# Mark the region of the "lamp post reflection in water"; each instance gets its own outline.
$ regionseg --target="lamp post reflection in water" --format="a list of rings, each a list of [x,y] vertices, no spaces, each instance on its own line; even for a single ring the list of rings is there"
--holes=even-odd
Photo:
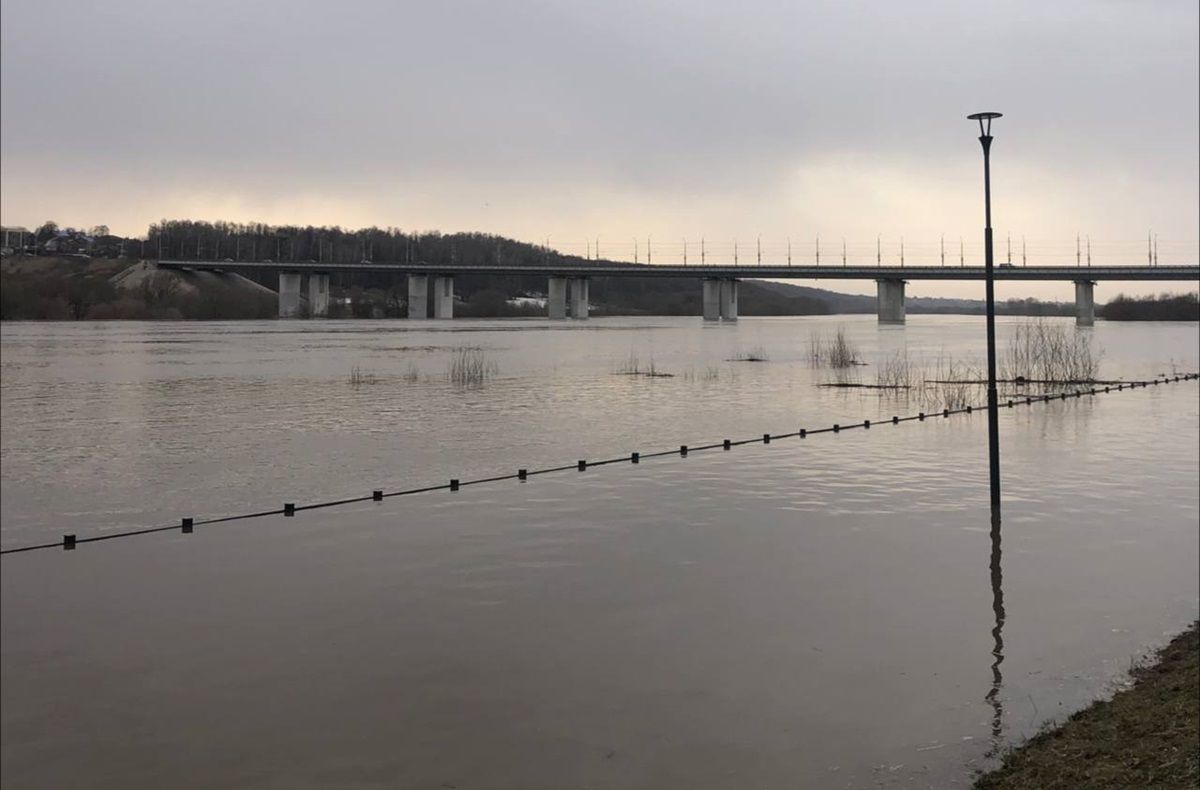
[[[992,684],[985,698],[993,710],[991,725],[991,745],[986,755],[990,759],[998,754],[1002,744],[1003,722],[1003,703],[999,696],[1003,683],[1001,668],[1004,658],[1003,650],[1004,646],[1002,632],[1006,617],[1004,605],[1002,583],[1003,579],[1002,570],[1001,530],[999,514],[993,513],[991,530],[990,578],[992,594],[993,626],[991,630],[993,640]]]

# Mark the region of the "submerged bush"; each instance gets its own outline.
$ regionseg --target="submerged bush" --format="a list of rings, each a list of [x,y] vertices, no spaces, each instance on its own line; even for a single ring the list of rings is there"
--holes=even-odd
[[[760,344],[747,351],[737,351],[729,361],[744,362],[765,362],[769,361],[769,356],[764,347]]]
[[[631,351],[629,356],[614,372],[618,375],[656,377],[671,377],[675,375],[658,369],[652,355],[647,365],[643,365],[638,355]]]
[[[930,410],[949,409],[960,409],[970,405],[979,405],[986,400],[986,380],[983,372],[977,365],[955,359],[949,356],[938,357],[935,368],[927,374],[920,388],[921,405]]]
[[[844,328],[839,327],[833,338],[829,339],[824,338],[820,333],[813,333],[810,337],[810,361],[814,366],[825,365],[836,369],[852,367],[860,364],[858,349],[845,334]]]
[[[876,370],[876,387],[880,388],[901,389],[907,389],[911,387],[914,379],[914,370],[906,352],[897,352],[890,357],[881,362]]]
[[[1001,378],[1013,381],[1025,381],[1047,383],[1091,382],[1096,378],[1099,366],[1099,355],[1092,347],[1091,334],[1072,327],[1037,320],[1018,325],[1001,361]]]
[[[376,383],[378,380],[374,374],[367,371],[363,371],[357,364],[351,370],[349,378],[349,382],[352,387],[357,387]]]
[[[453,351],[448,371],[448,378],[452,383],[462,386],[481,386],[498,374],[498,365],[483,349],[476,347],[460,346]]]

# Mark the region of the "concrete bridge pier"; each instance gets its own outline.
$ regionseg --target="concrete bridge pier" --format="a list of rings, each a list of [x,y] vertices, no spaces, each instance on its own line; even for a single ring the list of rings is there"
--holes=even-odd
[[[587,319],[589,314],[589,292],[588,277],[573,277],[570,282],[570,298],[571,318],[581,320]]]
[[[703,319],[706,321],[718,321],[720,318],[720,300],[721,280],[717,279],[704,279],[702,282],[702,289]]]
[[[547,297],[548,317],[553,320],[560,320],[567,318],[567,301],[568,281],[566,277],[560,276],[549,276],[548,281]]]
[[[719,292],[720,296],[719,301],[720,316],[722,320],[736,321],[738,317],[738,279],[729,278],[720,281]]]
[[[428,275],[422,274],[410,274],[408,278],[408,319],[425,319],[429,317],[428,308]]]
[[[329,291],[330,275],[323,273],[311,273],[308,278],[308,290],[309,316],[316,318],[323,318],[328,316],[329,306]]]
[[[279,318],[289,319],[298,317],[300,313],[301,280],[302,276],[299,272],[280,272],[279,277],[278,302],[278,312]]]
[[[433,316],[438,319],[448,319],[453,318],[454,304],[453,275],[448,275],[434,277],[434,289]]]
[[[877,314],[879,323],[905,323],[905,289],[906,281],[899,279],[878,279],[877,284]]]
[[[1093,326],[1095,318],[1094,289],[1095,282],[1088,280],[1078,280],[1074,282],[1075,290],[1076,322],[1077,326]]]

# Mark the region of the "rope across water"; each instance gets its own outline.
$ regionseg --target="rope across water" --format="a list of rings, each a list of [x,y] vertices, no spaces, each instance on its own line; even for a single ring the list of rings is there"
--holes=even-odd
[[[690,453],[718,450],[729,450],[733,447],[749,444],[769,444],[774,440],[839,432],[858,428],[867,429],[877,423],[892,424],[987,411],[985,406],[967,406],[962,408],[890,418],[882,421],[865,420],[813,429],[801,428],[795,431],[774,434],[765,433],[755,437],[735,440],[725,439],[714,443],[645,453],[635,452],[617,457],[594,461],[582,459],[572,464],[539,469],[519,469],[514,473],[467,480],[451,479],[446,483],[391,491],[375,490],[369,495],[306,504],[286,503],[280,508],[243,514],[201,519],[185,517],[178,523],[117,531],[81,537],[71,534],[64,535],[60,541],[16,547],[0,550],[3,555],[58,548],[72,550],[79,544],[178,530],[186,534],[193,532],[195,527],[280,515],[291,517],[300,512],[438,491],[458,491],[461,487],[513,480],[523,481],[533,476],[575,470],[582,472],[592,467],[621,463],[638,463],[643,459],[676,456],[685,457]],[[1052,394],[1009,399],[1000,403],[1001,408],[1048,403],[1054,401],[1200,379],[1200,373],[1192,373]]]

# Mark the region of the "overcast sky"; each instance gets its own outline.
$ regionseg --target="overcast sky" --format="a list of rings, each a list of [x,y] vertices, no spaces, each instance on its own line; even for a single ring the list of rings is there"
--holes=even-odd
[[[1,61],[2,222],[32,227],[47,219],[140,235],[158,217],[494,232],[579,253],[598,236],[604,257],[629,257],[653,235],[656,259],[679,258],[684,237],[694,261],[703,235],[710,259],[728,256],[736,237],[743,261],[752,260],[760,234],[765,258],[780,258],[790,236],[795,260],[811,260],[820,234],[823,260],[840,260],[843,237],[852,260],[874,260],[879,237],[885,260],[897,259],[902,236],[909,263],[936,260],[944,233],[948,258],[957,263],[960,236],[977,261],[981,237],[981,154],[969,111],[1001,110],[993,152],[995,219],[1002,260],[1010,233],[1016,258],[1024,237],[1031,261],[1074,259],[1076,232],[1090,236],[1095,262],[1145,261],[1147,232],[1156,232],[1162,263],[1197,260],[1200,206],[1198,6],[1196,0],[1044,2],[626,2],[172,2],[168,0],[2,0]],[[975,293],[972,284],[920,285],[920,293]],[[1020,293],[1066,297],[1069,288],[1024,284]]]

